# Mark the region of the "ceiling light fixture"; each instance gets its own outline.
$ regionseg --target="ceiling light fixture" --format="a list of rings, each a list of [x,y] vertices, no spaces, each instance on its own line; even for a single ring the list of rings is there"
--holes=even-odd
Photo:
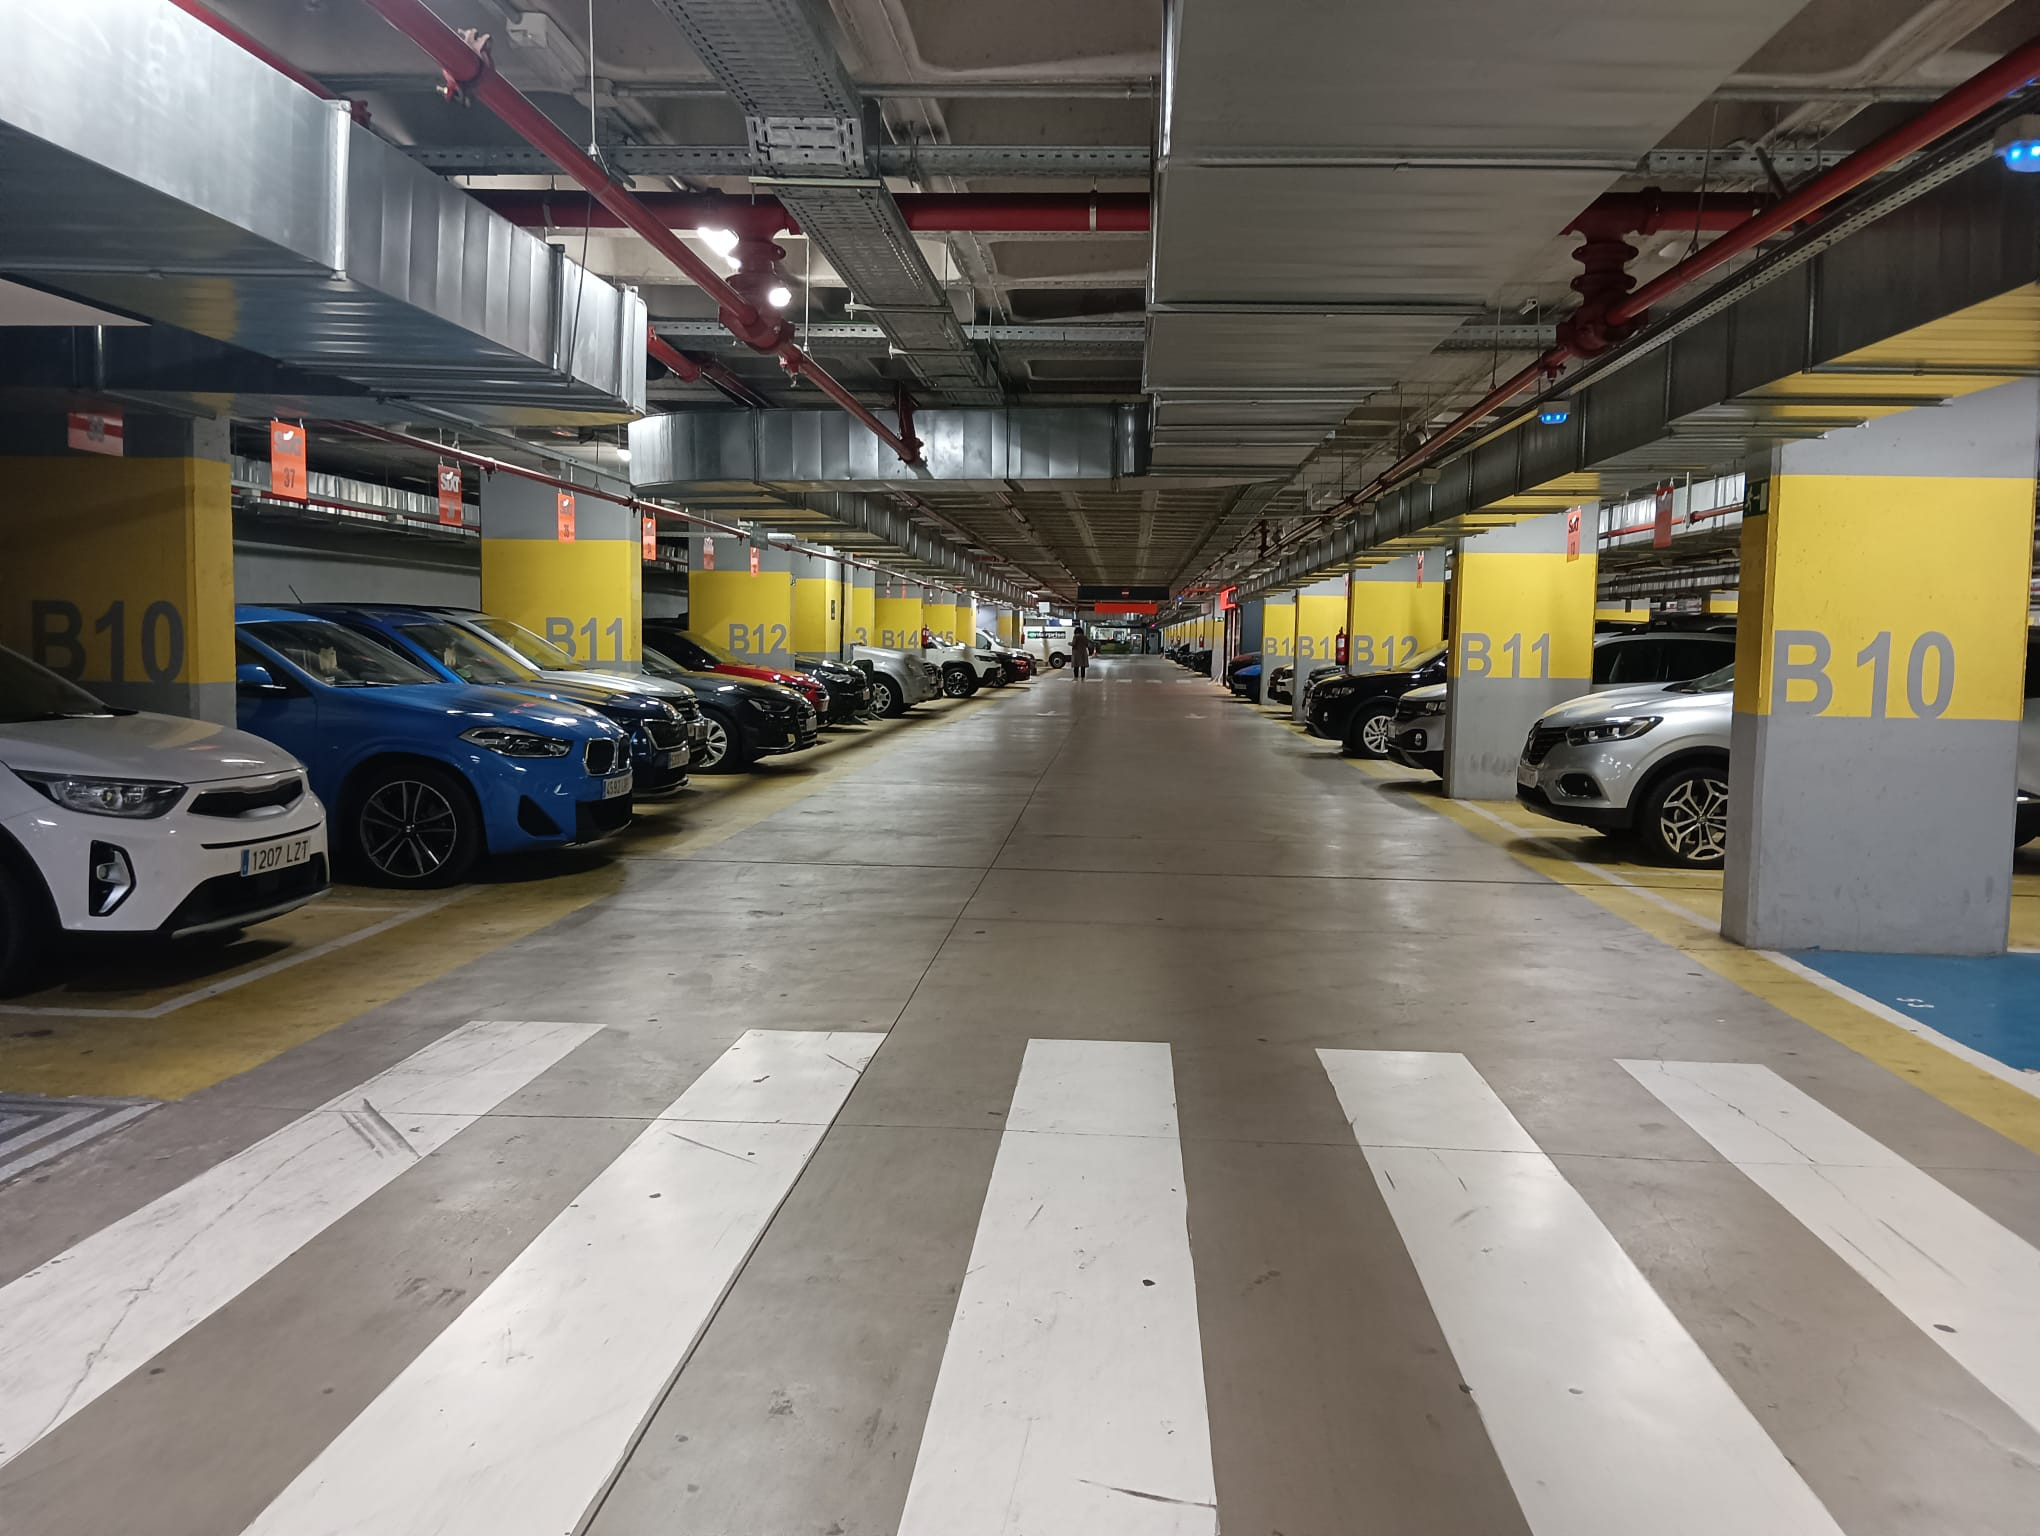
[[[772,287],[767,294],[767,301],[773,308],[784,309],[790,304],[792,296],[790,289],[784,283]]]
[[[732,255],[738,242],[738,236],[731,230],[699,227],[695,230],[695,236],[725,262],[731,272],[740,270],[742,264]]]

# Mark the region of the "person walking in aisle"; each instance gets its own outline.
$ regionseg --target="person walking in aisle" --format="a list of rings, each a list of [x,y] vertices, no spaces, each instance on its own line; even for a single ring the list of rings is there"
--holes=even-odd
[[[1078,623],[1074,626],[1071,639],[1071,662],[1075,679],[1081,681],[1085,676],[1090,648],[1090,642],[1087,631],[1082,624]]]

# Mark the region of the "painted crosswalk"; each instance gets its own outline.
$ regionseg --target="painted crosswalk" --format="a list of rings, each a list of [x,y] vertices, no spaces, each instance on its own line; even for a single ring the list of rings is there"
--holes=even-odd
[[[1624,1068],[2029,1424],[2040,1427],[2040,1252],[1949,1189],[1763,1065],[1624,1060]]]
[[[1820,1536],[1840,1528],[1605,1227],[1462,1054],[1320,1050],[1321,1057],[1530,1525],[1541,1536],[1719,1536]]]
[[[596,1031],[596,1025],[479,1021],[460,1028],[0,1288],[0,1466],[103,1394],[349,1212],[564,1057]]]
[[[381,1536],[484,1536],[573,1530],[611,1475],[883,1038],[879,1034],[751,1031],[739,1039],[623,1151],[415,1361],[247,1528],[249,1536],[305,1536],[372,1531]]]
[[[1027,1048],[966,1271],[898,1534],[909,1536],[1210,1536],[1218,1526],[1170,1050],[1163,1044],[1035,1039]]]
[[[905,1536],[1215,1536],[1228,1513],[1208,1394],[1241,1389],[1206,1369],[1193,1244],[1226,1240],[1224,1212],[1186,1180],[1171,1047],[1160,1042],[1030,1040],[997,1122],[997,1152],[956,1204],[976,1225],[946,1227],[958,1293],[896,1325],[938,1368],[868,1421],[732,1411],[744,1468],[781,1468],[797,1484],[822,1435],[858,1436],[873,1483],[849,1528]],[[429,1343],[397,1360],[353,1419],[294,1459],[218,1529],[254,1536],[470,1536],[639,1530],[643,1509],[607,1492],[632,1457],[673,1458],[694,1425],[661,1405],[875,1057],[878,1033],[747,1031],[623,1148]],[[1765,1403],[1744,1402],[1611,1230],[1468,1058],[1458,1053],[1320,1049],[1315,1058],[1353,1131],[1352,1186],[1379,1218],[1379,1262],[1411,1267],[1450,1354],[1430,1358],[1477,1406],[1494,1494],[1537,1536],[1840,1536],[1833,1461]],[[0,1291],[0,1443],[18,1454],[594,1033],[592,1025],[474,1024],[331,1102]],[[1975,1381],[1960,1384],[2013,1435],[2018,1416],[2040,1431],[2040,1252],[1767,1066],[1623,1060],[1629,1075],[1835,1254]],[[817,1284],[775,1303],[813,1310],[800,1338],[855,1335],[856,1299]],[[805,1356],[771,1377],[728,1387],[769,1397],[799,1382]],[[868,1450],[895,1418],[908,1432],[884,1452]],[[842,1514],[817,1488],[813,1530]],[[1407,1329],[1408,1315],[1359,1318],[1360,1328]],[[814,1378],[856,1358],[830,1346]],[[1330,1347],[1321,1371],[1350,1369]]]

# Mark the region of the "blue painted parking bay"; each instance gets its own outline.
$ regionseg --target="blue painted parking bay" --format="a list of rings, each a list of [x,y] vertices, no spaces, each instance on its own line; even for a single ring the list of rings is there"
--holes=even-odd
[[[2020,952],[1984,957],[1921,956],[1807,951],[1792,955],[1796,961],[1961,1043],[2021,1071],[2040,1071],[2040,953]]]

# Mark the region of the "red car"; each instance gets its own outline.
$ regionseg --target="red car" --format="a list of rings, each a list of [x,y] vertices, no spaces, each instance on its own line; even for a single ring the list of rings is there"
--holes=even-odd
[[[676,626],[649,620],[644,627],[645,637],[678,664],[691,671],[722,673],[757,681],[773,683],[796,690],[814,707],[819,720],[829,719],[830,703],[826,686],[811,674],[749,664],[739,657]]]

